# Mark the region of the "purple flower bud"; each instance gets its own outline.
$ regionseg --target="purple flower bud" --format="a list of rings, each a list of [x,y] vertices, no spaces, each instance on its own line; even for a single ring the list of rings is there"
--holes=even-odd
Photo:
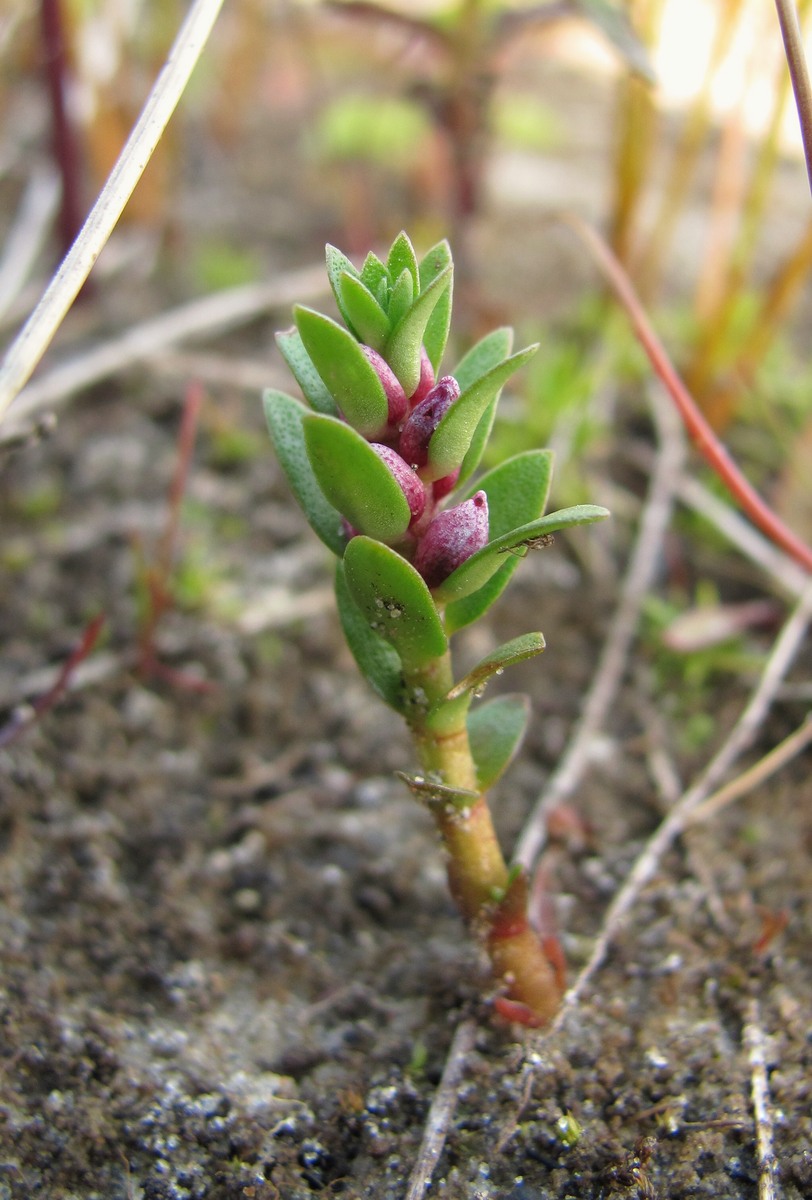
[[[412,411],[402,429],[399,446],[399,452],[406,462],[418,468],[425,466],[428,461],[428,447],[432,436],[443,417],[460,395],[460,389],[456,380],[451,376],[445,376],[438,381],[428,394]]]
[[[434,517],[418,545],[413,564],[430,588],[438,587],[453,571],[477,551],[484,547],[488,540],[488,506],[486,493],[481,490],[470,499],[440,513]]]
[[[435,385],[435,375],[434,370],[425,348],[421,346],[420,371],[420,378],[416,389],[409,399],[409,407],[414,408],[424,399]]]
[[[403,387],[386,361],[379,353],[369,346],[361,345],[361,349],[367,359],[375,370],[381,382],[388,401],[388,424],[393,427],[399,424],[406,414],[408,406],[408,402]]]
[[[411,514],[410,526],[422,516],[426,502],[426,496],[425,487],[414,471],[395,450],[385,445],[376,443],[370,443],[371,447],[389,468],[407,499]]]

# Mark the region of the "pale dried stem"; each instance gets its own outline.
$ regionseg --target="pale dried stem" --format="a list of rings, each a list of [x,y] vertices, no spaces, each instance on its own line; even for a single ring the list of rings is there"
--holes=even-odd
[[[717,530],[742,556],[761,568],[771,580],[776,589],[794,601],[801,595],[808,578],[808,573],[752,525],[734,508],[712,492],[694,474],[684,471],[677,483],[677,496],[682,503]],[[655,456],[650,447],[641,445],[631,445],[629,459],[644,470],[652,470]]]
[[[144,364],[145,368],[160,377],[186,380],[193,377],[209,387],[226,390],[230,392],[241,391],[250,392],[254,397],[266,388],[276,386],[283,388],[288,384],[289,374],[283,373],[281,366],[258,358],[236,357],[230,355],[202,352],[167,351],[150,357]]]
[[[686,473],[678,481],[678,494],[681,501],[703,519],[712,525],[744,556],[764,570],[770,577],[778,589],[794,600],[801,596],[808,579],[808,573],[786,554],[760,533],[733,508],[711,492],[695,477]]]
[[[778,1165],[773,1146],[773,1121],[767,1063],[766,1039],[762,1025],[757,1000],[752,1000],[748,1007],[747,1020],[743,1030],[743,1041],[747,1052],[751,1076],[751,1093],[756,1135],[756,1158],[758,1166],[758,1190],[759,1200],[777,1200],[776,1180]]]
[[[320,266],[303,268],[266,283],[250,284],[216,293],[188,303],[132,327],[120,336],[88,351],[53,369],[30,385],[19,396],[7,428],[0,428],[0,443],[17,439],[45,413],[64,403],[75,393],[188,339],[225,331],[255,318],[264,311],[288,306],[297,300],[314,298],[325,291],[324,268]]]
[[[775,0],[789,71],[798,112],[808,176],[812,187],[812,90],[806,63],[803,40],[796,7],[792,0]]]
[[[222,0],[194,0],[131,135],[77,238],[33,313],[9,349],[0,368],[0,422],[35,369],[91,271],[94,264],[116,225],[136,185],[154,152],[200,56],[222,5]]]
[[[755,764],[708,797],[687,817],[686,828],[706,821],[715,816],[727,806],[745,796],[798,756],[812,741],[812,715],[808,714],[803,723],[792,733]]]
[[[565,997],[561,1010],[552,1027],[558,1029],[567,1014],[580,1000],[605,958],[611,944],[618,935],[629,912],[655,874],[666,852],[689,825],[694,815],[752,741],[765,719],[780,686],[806,635],[812,612],[812,583],[810,583],[779,634],[766,665],[746,707],[730,734],[698,780],[686,791],[655,832],[634,864],[625,882],[607,910],[602,930],[588,962]]]
[[[682,467],[685,451],[681,425],[673,409],[657,389],[651,392],[651,404],[657,430],[658,449],[649,492],[641,518],[636,542],[617,606],[604,643],[602,654],[573,737],[522,831],[514,857],[530,871],[544,844],[546,820],[551,810],[575,792],[590,764],[595,740],[603,729],[627,668],[629,653],[635,637],[645,597],[651,590],[661,559],[662,542],[671,518],[675,491]]]
[[[477,1026],[475,1020],[465,1020],[456,1028],[440,1082],[430,1108],[417,1160],[410,1176],[404,1200],[423,1200],[442,1152],[456,1106],[460,1086],[469,1056],[475,1045]]]
[[[7,234],[0,262],[0,320],[17,300],[30,275],[33,266],[48,235],[59,201],[59,181],[55,172],[45,167],[33,171],[23,195],[11,227]]]

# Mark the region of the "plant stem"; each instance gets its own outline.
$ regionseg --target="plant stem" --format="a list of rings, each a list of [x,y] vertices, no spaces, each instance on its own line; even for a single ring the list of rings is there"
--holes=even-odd
[[[68,56],[64,23],[64,14],[60,0],[41,0],[41,19],[44,66],[51,108],[53,151],[60,173],[62,189],[59,230],[62,254],[66,254],[80,229],[82,217],[79,153],[74,125],[69,114],[67,92]]]
[[[797,11],[791,0],[775,0],[777,12],[791,80],[796,99],[807,171],[812,189],[812,89],[807,69],[802,38]]]
[[[449,653],[411,675],[409,686],[422,689],[427,706],[409,722],[424,779],[413,782],[413,790],[428,802],[446,853],[449,888],[462,916],[486,950],[496,982],[511,1004],[509,1016],[530,1025],[540,1025],[551,1019],[559,1007],[563,991],[558,964],[529,922],[527,911],[527,877],[523,871],[510,871],[500,848],[486,796],[479,789],[466,726],[467,703],[442,703],[453,683]]]

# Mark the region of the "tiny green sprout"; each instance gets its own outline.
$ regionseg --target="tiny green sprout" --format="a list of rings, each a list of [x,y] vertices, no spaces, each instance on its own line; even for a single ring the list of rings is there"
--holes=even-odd
[[[401,776],[434,819],[445,849],[450,890],[461,914],[489,958],[497,992],[494,1007],[505,1019],[535,1026],[549,1021],[558,1008],[564,987],[561,951],[555,938],[540,936],[528,921],[528,878],[521,866],[508,866],[498,843],[486,795],[506,769],[522,741],[529,714],[525,697],[505,695],[477,704],[489,678],[545,649],[539,632],[520,635],[490,653],[462,677],[455,679],[451,650],[452,636],[488,612],[529,550],[547,545],[554,532],[606,518],[606,509],[584,504],[546,514],[553,458],[548,450],[526,450],[483,472],[480,467],[502,388],[536,351],[534,346],[512,353],[512,331],[500,328],[482,338],[451,370],[441,369],[450,327],[453,265],[449,245],[441,241],[419,259],[406,233],[399,234],[383,260],[371,253],[359,269],[336,247],[327,246],[327,272],[342,323],[301,305],[294,309],[295,327],[276,336],[279,348],[303,393],[304,402],[272,389],[264,394],[264,409],[279,462],[310,525],[336,558],[335,593],[343,632],[360,671],[382,700],[405,720],[413,739],[420,774]]]
[[[576,1146],[581,1139],[583,1131],[581,1125],[571,1113],[566,1112],[556,1121],[556,1132],[559,1140],[566,1148],[572,1148]]]
[[[411,1056],[406,1069],[407,1074],[413,1078],[418,1078],[424,1075],[428,1061],[428,1048],[423,1040],[417,1039],[413,1044]]]

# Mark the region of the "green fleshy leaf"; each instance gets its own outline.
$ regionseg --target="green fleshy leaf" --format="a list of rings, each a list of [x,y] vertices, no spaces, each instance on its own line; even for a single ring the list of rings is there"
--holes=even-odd
[[[486,335],[468,351],[452,373],[459,383],[461,392],[469,388],[480,378],[503,361],[511,352],[513,341],[513,330],[508,327],[501,327]],[[486,409],[477,426],[469,447],[462,462],[457,487],[469,479],[478,467],[490,436],[498,406],[499,396],[498,392]]]
[[[303,419],[305,448],[315,477],[325,497],[347,520],[356,530],[380,541],[391,542],[400,540],[407,530],[411,517],[408,501],[389,468],[361,435],[340,419],[308,413]]]
[[[343,272],[339,278],[338,287],[341,295],[345,320],[354,330],[361,341],[379,352],[383,349],[391,328],[388,316],[370,290],[357,277]]]
[[[365,285],[380,301],[381,297],[381,285],[385,285],[385,291],[388,292],[390,280],[386,266],[373,252],[369,252],[363,264],[360,276],[361,280]]]
[[[300,402],[278,391],[268,390],[263,395],[264,410],[277,456],[294,494],[312,528],[333,553],[342,556],[346,544],[341,525],[341,515],[329,502],[321,491],[310,463],[305,445],[303,423],[306,416],[312,416]]]
[[[317,371],[305,348],[298,330],[293,328],[276,334],[276,341],[282,355],[300,387],[305,398],[315,411],[333,415],[338,415],[338,409],[332,396]]]
[[[388,316],[390,327],[394,328],[401,320],[412,306],[415,294],[413,277],[409,271],[404,269],[399,276],[395,277],[395,281],[391,291],[389,303]]]
[[[505,461],[482,477],[475,486],[474,490],[484,489],[488,495],[490,540],[494,540],[513,529],[541,516],[547,501],[552,476],[553,454],[550,450],[533,450],[524,452]],[[498,599],[520,561],[520,556],[515,553],[503,553],[503,561],[483,586],[462,598],[448,604],[445,614],[446,628],[450,634],[478,619]]]
[[[530,708],[527,697],[518,695],[504,695],[471,710],[467,719],[468,734],[475,766],[478,786],[484,792],[495,784],[509,765],[521,745],[529,718]]]
[[[537,449],[522,452],[506,460],[483,475],[470,490],[466,498],[483,488],[487,493],[489,509],[489,541],[500,538],[514,529],[537,519],[543,514],[549,494],[553,474],[554,454],[550,449]]]
[[[451,284],[438,301],[429,318],[423,336],[423,343],[435,373],[439,374],[440,366],[445,350],[450,328],[452,309],[453,286]],[[447,241],[443,240],[429,250],[419,263],[419,280],[420,292],[424,291],[443,270],[452,265],[451,249]]]
[[[463,357],[452,372],[458,383],[462,392],[470,387],[485,374],[497,366],[509,356],[513,346],[513,330],[509,327],[500,327],[486,335],[472,347]]]
[[[448,694],[447,699],[452,701],[468,693],[479,693],[490,678],[503,672],[506,667],[533,657],[541,653],[545,647],[544,636],[540,633],[535,632],[522,635],[498,647],[484,658],[456,684]]]
[[[603,507],[591,505],[579,505],[554,512],[517,528],[506,534],[493,540],[463,563],[441,584],[433,591],[438,603],[444,603],[467,596],[482,586],[504,565],[503,556],[508,553],[520,554],[530,548],[534,542],[560,529],[590,523],[604,519],[611,514]]]
[[[453,268],[449,265],[436,276],[421,292],[405,315],[394,328],[388,339],[385,356],[408,396],[413,394],[419,384],[421,352],[425,332],[433,310],[451,285]]]
[[[388,418],[388,401],[377,373],[366,357],[353,335],[332,319],[312,309],[298,306],[294,309],[296,324],[308,355],[346,420],[365,437],[374,438],[385,430]]]
[[[469,447],[462,461],[456,487],[461,486],[474,474],[480,463],[488,442],[493,427],[499,400],[498,394],[487,407],[476,428]]]
[[[433,705],[424,718],[425,726],[437,736],[453,733],[464,719],[474,697],[480,696],[488,681],[495,675],[500,675],[506,667],[538,655],[545,647],[543,635],[539,633],[529,633],[516,638],[496,649],[483,659],[441,699]]]
[[[426,584],[413,566],[388,546],[364,536],[351,538],[343,556],[348,589],[374,632],[386,638],[396,649],[407,674],[426,665],[446,652],[448,643],[439,615]]]
[[[355,333],[359,332],[354,326],[349,310],[345,306],[341,285],[341,275],[346,274],[355,279],[359,279],[359,273],[351,261],[339,250],[334,246],[327,244],[325,248],[326,264],[328,277],[339,312],[350,330]]]
[[[374,631],[354,600],[346,582],[344,564],[339,560],[336,570],[335,589],[339,615],[346,641],[362,675],[378,695],[391,707],[401,713],[405,712],[403,679],[400,657],[392,644]]]
[[[537,352],[538,345],[532,345],[508,358],[482,375],[462,393],[440,422],[429,443],[429,466],[421,470],[421,477],[426,480],[442,478],[461,465],[472,443],[479,423],[489,405],[497,398],[506,381]]]
[[[495,603],[505,589],[520,560],[517,554],[505,554],[503,562],[483,584],[469,593],[447,604],[445,611],[445,624],[449,636],[477,620]]]
[[[412,294],[417,295],[419,288],[419,273],[417,260],[414,248],[407,234],[402,231],[394,241],[390,249],[387,260],[387,269],[391,280],[398,280],[404,270],[408,271],[412,280]]]

